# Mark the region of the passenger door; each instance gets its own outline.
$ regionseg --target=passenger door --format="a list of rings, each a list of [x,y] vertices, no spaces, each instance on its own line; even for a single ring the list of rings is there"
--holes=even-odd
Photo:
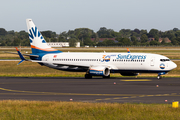
[[[150,66],[154,66],[155,58],[153,56],[150,61]]]

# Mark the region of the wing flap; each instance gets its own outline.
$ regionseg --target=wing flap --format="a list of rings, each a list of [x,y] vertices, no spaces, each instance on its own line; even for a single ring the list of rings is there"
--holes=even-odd
[[[88,65],[77,64],[73,64],[61,63],[60,63],[51,63],[55,65],[62,66],[76,67],[87,68],[91,67]],[[52,62],[46,61],[39,61],[35,60],[31,60],[29,61],[40,63],[50,63]]]

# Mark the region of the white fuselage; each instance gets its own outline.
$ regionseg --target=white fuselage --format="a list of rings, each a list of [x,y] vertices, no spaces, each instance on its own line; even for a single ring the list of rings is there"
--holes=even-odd
[[[65,53],[51,54],[47,54],[42,57],[42,61],[48,61],[43,65],[57,69],[68,70],[68,69],[71,71],[76,70],[81,71],[79,70],[85,71],[93,66],[103,66],[108,67],[111,71],[112,72],[123,72],[127,71],[136,72],[146,72],[144,73],[152,72],[156,73],[163,72],[168,72],[173,69],[177,67],[177,65],[166,57],[161,55],[156,54],[144,53],[85,53],[87,52],[81,53],[74,52],[70,53]]]

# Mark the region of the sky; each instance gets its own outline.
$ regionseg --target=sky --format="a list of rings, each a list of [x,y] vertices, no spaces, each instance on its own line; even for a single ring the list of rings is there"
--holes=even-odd
[[[129,29],[133,30],[136,28],[140,29],[151,30],[152,28],[157,29],[163,31],[171,30],[174,28],[180,28],[180,0],[0,0],[0,28],[4,28],[8,31],[13,30],[18,32],[22,30],[27,31],[26,22],[26,18],[31,18],[40,31],[50,30],[55,32],[58,34],[65,31],[73,30],[77,28],[88,28],[94,30],[96,33],[101,27],[105,27],[108,29],[112,29],[117,32],[122,29]]]

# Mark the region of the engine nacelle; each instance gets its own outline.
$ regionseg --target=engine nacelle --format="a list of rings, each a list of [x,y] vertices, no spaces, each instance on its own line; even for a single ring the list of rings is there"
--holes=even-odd
[[[110,69],[106,67],[100,66],[93,66],[95,67],[91,67],[89,70],[89,74],[93,76],[109,76],[110,72]]]
[[[127,72],[119,73],[123,76],[136,76],[140,73]]]

